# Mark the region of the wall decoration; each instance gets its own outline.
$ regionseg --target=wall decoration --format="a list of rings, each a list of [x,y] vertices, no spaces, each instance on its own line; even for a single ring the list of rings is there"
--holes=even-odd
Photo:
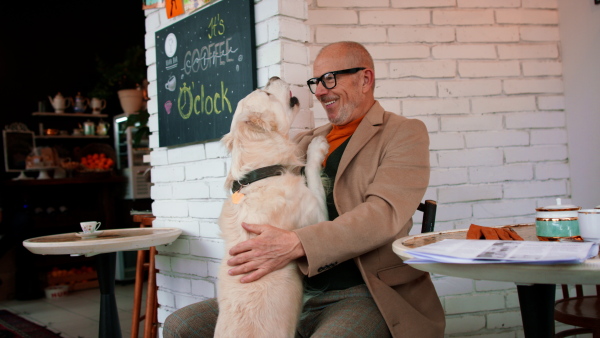
[[[157,8],[161,8],[165,7],[165,0],[143,0],[142,10]]]
[[[257,87],[254,24],[254,2],[250,0],[222,0],[206,7],[166,28],[156,31],[156,51],[159,136],[159,147],[172,146],[218,139],[228,132],[237,102]]]
[[[166,7],[165,5],[166,10],[167,18],[172,18],[179,15],[183,14],[185,12],[184,9],[183,0],[166,0]]]

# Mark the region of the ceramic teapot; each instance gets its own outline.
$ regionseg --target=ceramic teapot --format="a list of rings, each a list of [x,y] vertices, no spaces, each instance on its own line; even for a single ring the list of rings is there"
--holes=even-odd
[[[102,110],[106,108],[106,101],[107,100],[94,97],[93,97],[90,102],[90,106],[92,109],[92,114],[100,114]]]
[[[59,91],[56,96],[53,98],[49,96],[48,97],[50,102],[54,109],[56,113],[64,113],[66,108],[70,107],[72,102],[71,98],[65,98]]]
[[[76,113],[84,113],[87,108],[89,104],[89,99],[87,98],[82,96],[80,92],[79,91],[75,97],[73,104],[73,111]]]
[[[109,126],[109,124],[101,120],[97,125],[96,128],[96,134],[102,136],[107,135]]]

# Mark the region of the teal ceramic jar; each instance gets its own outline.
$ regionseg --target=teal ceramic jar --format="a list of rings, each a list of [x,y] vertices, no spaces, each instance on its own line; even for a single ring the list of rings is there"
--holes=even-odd
[[[570,239],[580,239],[580,234],[578,218],[578,211],[582,208],[574,205],[562,205],[559,197],[556,205],[553,205],[536,209],[536,235],[542,240],[556,241],[569,238]]]

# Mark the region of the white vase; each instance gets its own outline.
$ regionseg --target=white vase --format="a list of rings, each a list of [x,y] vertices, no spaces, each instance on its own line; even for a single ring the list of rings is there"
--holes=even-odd
[[[124,89],[118,91],[118,95],[122,109],[126,114],[130,114],[138,111],[142,109],[144,105],[143,94],[143,90],[133,89]]]

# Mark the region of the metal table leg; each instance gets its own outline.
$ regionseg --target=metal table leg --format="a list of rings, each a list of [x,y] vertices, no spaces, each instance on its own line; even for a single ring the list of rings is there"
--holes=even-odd
[[[517,285],[518,294],[524,331],[525,338],[547,338],[554,337],[555,332],[554,323],[554,305],[555,301],[556,285],[552,284],[534,284],[532,285]]]
[[[116,258],[116,253],[110,253],[100,254],[97,256],[99,285],[101,296],[100,312],[99,331],[99,338],[120,338],[122,337],[115,296],[115,280]]]

